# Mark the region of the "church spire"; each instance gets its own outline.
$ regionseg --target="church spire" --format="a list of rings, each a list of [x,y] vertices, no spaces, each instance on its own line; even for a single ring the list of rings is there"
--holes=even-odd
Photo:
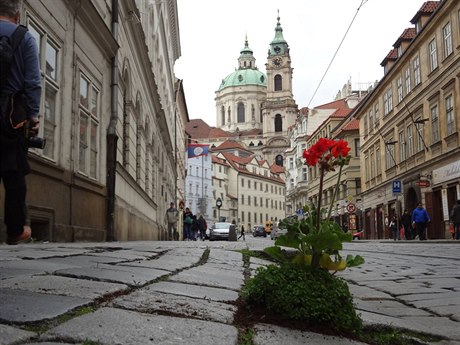
[[[276,55],[285,55],[289,53],[289,47],[286,41],[283,36],[283,30],[280,23],[279,9],[278,11],[277,24],[275,30],[275,36],[271,43],[270,42],[270,46],[268,54],[269,56]]]
[[[238,59],[239,65],[239,69],[257,69],[255,65],[255,58],[253,55],[253,50],[249,48],[247,33],[245,36],[245,44],[244,48],[240,51],[240,56]]]

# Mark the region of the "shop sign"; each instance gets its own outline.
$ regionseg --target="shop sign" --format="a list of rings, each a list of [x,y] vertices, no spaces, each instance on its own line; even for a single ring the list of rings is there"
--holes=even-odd
[[[430,181],[426,180],[420,180],[416,182],[417,186],[421,187],[422,188],[429,187],[430,185]]]
[[[438,169],[433,170],[433,184],[438,184],[451,180],[455,179],[460,177],[460,161],[459,161],[452,163]]]

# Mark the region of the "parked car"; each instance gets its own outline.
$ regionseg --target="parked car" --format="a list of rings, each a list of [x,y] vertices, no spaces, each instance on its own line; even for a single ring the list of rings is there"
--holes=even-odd
[[[263,225],[255,225],[253,228],[253,233],[252,231],[253,237],[259,237],[257,236],[266,237],[267,235],[267,234]]]
[[[209,240],[212,241],[218,239],[223,239],[228,240],[231,227],[235,227],[235,225],[231,223],[223,222],[217,222],[211,227],[209,235]]]
[[[276,240],[279,236],[287,233],[287,229],[283,228],[274,227],[270,235],[272,240]]]
[[[364,238],[364,231],[362,230],[360,231],[354,231],[352,232],[352,236],[353,240],[359,240],[363,238]]]

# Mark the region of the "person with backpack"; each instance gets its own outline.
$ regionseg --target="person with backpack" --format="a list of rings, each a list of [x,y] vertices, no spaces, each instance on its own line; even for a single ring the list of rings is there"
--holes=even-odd
[[[25,176],[31,171],[27,160],[28,140],[37,136],[39,127],[39,115],[41,92],[41,76],[37,43],[26,27],[19,25],[22,0],[0,0],[0,178],[5,188],[4,219],[7,230],[7,244],[14,245],[29,241],[32,233],[30,226],[26,224],[27,215],[26,198],[26,181]]]
[[[184,226],[183,231],[183,239],[184,241],[188,241],[191,240],[191,229],[193,222],[193,215],[189,208],[187,206],[183,215],[183,222]]]

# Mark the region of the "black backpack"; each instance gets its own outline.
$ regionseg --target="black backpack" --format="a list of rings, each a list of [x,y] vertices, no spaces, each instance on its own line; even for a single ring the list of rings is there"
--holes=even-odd
[[[21,42],[27,30],[26,26],[20,25],[15,29],[11,37],[5,36],[0,36],[0,91],[5,84],[8,77],[11,71],[11,66],[15,52],[17,48]]]

